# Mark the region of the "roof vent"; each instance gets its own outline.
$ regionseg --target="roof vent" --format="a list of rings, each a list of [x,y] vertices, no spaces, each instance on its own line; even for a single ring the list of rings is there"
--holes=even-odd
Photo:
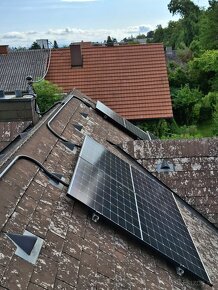
[[[37,237],[33,236],[28,236],[17,234],[10,234],[9,232],[8,236],[13,242],[16,246],[21,248],[26,254],[30,255],[32,251],[37,240]]]
[[[5,96],[4,90],[0,90],[0,98],[4,98]]]
[[[77,129],[75,130],[77,130],[81,132],[81,131],[83,127],[83,126],[75,124],[72,125]]]
[[[66,147],[72,151],[74,150],[75,146],[75,144],[74,144],[69,141],[67,141],[61,140],[61,141]]]
[[[16,245],[17,249],[15,253],[16,255],[33,264],[35,264],[39,255],[43,242],[44,241],[40,238],[25,230],[23,235],[17,234],[8,233],[7,235],[10,240]]]
[[[71,62],[71,66],[74,67],[82,67],[83,63],[82,52],[81,53],[81,48],[80,44],[71,44],[70,46]]]
[[[86,113],[81,112],[80,114],[85,118],[89,117],[88,116],[88,114]]]
[[[158,173],[163,172],[170,172],[174,171],[174,167],[172,163],[167,162],[166,160],[162,160],[158,165],[157,163],[157,171]]]

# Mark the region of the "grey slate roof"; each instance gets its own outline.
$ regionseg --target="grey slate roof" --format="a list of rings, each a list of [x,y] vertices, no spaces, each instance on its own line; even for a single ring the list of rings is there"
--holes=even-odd
[[[155,175],[181,197],[185,200],[217,227],[218,227],[218,138],[202,138],[204,139],[184,140],[165,140],[141,141],[127,142],[122,145],[126,152],[127,152],[146,168]],[[173,172],[163,173],[165,172],[157,173],[157,165],[163,160],[165,160],[173,165],[175,170]]]
[[[214,227],[184,203],[177,203],[214,286],[212,288],[186,275],[182,278],[176,274],[175,268],[159,255],[152,252],[147,247],[143,247],[119,229],[113,227],[103,219],[96,223],[92,221],[88,208],[77,201],[69,198],[66,194],[67,188],[60,189],[51,184],[43,172],[34,165],[25,160],[19,160],[10,169],[0,181],[0,289],[8,290],[34,290],[38,289],[73,290],[101,289],[114,290],[122,289],[129,290],[137,289],[162,290],[200,290],[218,289],[218,232]],[[90,108],[77,98],[88,99],[76,90],[71,94],[77,97],[70,99],[66,106],[54,108],[51,112],[44,116],[23,141],[0,160],[0,172],[16,156],[23,154],[31,156],[41,162],[49,171],[63,174],[68,183],[71,179],[81,149],[71,151],[54,135],[48,130],[47,122],[52,120],[51,126],[58,134],[76,144],[81,145],[85,135],[89,135],[125,161],[130,162],[127,156],[106,140],[116,143],[134,144],[133,152],[146,151],[151,162],[154,157],[162,158],[161,153],[165,147],[161,146],[162,141],[152,141],[147,151],[143,146],[146,142],[132,142],[132,138],[97,113],[94,107]],[[18,233],[22,234],[25,229],[45,240],[36,264],[32,265],[15,254],[16,248],[4,233]],[[75,130],[74,123],[84,126],[81,132]],[[160,152],[152,146],[153,142],[159,142]],[[182,156],[181,147],[174,145],[174,149]],[[212,144],[205,140],[203,149]],[[89,114],[87,118],[82,117],[81,112]]]
[[[30,125],[30,122],[25,122],[19,121],[21,122],[0,122],[0,152],[8,145],[21,133]]]
[[[6,55],[0,55],[0,89],[8,92],[12,92],[18,89],[25,91],[27,86],[26,79],[27,76],[30,75],[34,78],[32,79],[35,80],[42,77],[46,70],[49,53],[49,50],[39,49],[37,50],[30,50],[26,51],[10,52]]]

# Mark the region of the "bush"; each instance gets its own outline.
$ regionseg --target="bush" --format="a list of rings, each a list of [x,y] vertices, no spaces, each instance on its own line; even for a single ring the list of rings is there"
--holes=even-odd
[[[62,99],[62,89],[56,85],[46,80],[44,80],[37,83],[34,83],[34,89],[37,95],[37,99],[36,100],[38,105],[41,112],[43,112],[47,110],[56,102]]]
[[[213,114],[213,129],[212,131],[215,136],[218,136],[218,102],[215,108],[215,110]]]
[[[218,103],[218,92],[210,92],[202,99],[202,103],[200,115],[200,120],[202,121],[211,119],[211,118],[213,114],[216,109],[216,107]]]
[[[173,97],[173,108],[175,112],[176,119],[180,124],[184,125],[188,125],[195,124],[198,122],[200,114],[201,102],[202,97],[203,99],[203,94],[197,89],[192,89],[188,86],[190,85],[186,85],[177,90],[177,91]]]

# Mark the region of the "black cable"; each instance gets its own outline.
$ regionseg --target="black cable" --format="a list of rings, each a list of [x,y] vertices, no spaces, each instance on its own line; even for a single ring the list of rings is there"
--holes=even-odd
[[[68,102],[74,98],[77,99],[86,105],[86,106],[91,107],[92,107],[92,105],[78,97],[73,95],[74,96],[72,96],[65,102],[63,102],[61,107],[60,108],[55,114],[47,123],[46,125],[49,131],[59,139],[63,141],[64,142],[71,142],[60,135],[52,128],[50,124],[59,113],[67,104]],[[81,146],[76,144],[73,144],[77,147],[81,148]],[[73,116],[76,111],[77,110],[75,110],[73,114]]]
[[[25,155],[17,155],[4,170],[0,174],[0,180],[7,172],[18,160],[22,159],[27,160],[33,163],[42,169],[42,170],[46,175],[52,179],[57,181],[67,187],[69,187],[69,184],[65,182],[59,178],[55,175],[49,172],[40,162],[33,158],[29,156]]]
[[[64,102],[62,101],[58,101],[56,102],[50,107],[45,111],[40,113],[41,116],[42,114],[42,116],[46,114],[47,113],[57,105],[60,104],[64,104]]]

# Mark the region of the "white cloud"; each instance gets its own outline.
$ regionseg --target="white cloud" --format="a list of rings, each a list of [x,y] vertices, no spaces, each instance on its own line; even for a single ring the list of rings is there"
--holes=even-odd
[[[74,27],[70,27],[53,29],[49,29],[46,31],[38,32],[34,31],[18,32],[15,31],[6,33],[2,35],[0,33],[0,43],[7,44],[11,46],[29,46],[37,39],[49,39],[52,43],[55,39],[60,45],[64,44],[68,45],[72,42],[82,41],[81,40],[85,41],[102,42],[107,39],[108,34],[109,35],[116,38],[119,41],[126,37],[128,37],[131,35],[135,36],[142,33],[146,34],[150,30],[153,28],[149,25],[142,24],[142,25],[126,27],[127,28],[107,29],[83,29]]]
[[[25,39],[25,33],[19,32],[9,32],[4,34],[3,33],[2,39],[16,39],[14,40],[19,39]]]

